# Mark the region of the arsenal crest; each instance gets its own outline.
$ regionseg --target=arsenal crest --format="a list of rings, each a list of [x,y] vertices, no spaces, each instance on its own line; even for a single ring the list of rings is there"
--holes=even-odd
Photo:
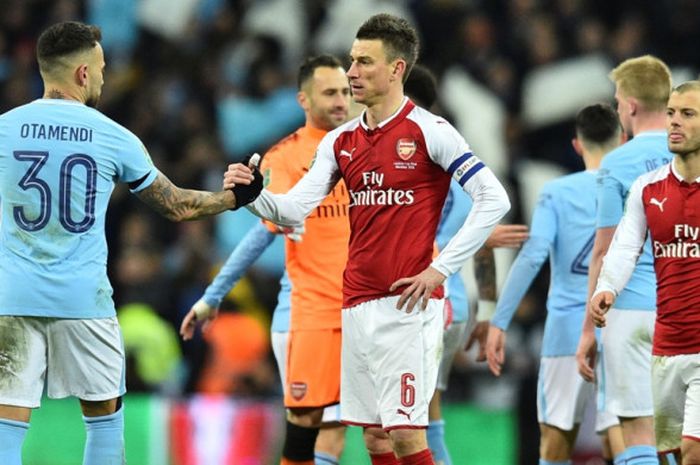
[[[416,141],[412,139],[406,138],[402,138],[397,141],[396,150],[397,154],[402,160],[407,161],[415,154],[417,147]]]
[[[292,382],[290,385],[290,392],[293,398],[298,401],[302,399],[305,395],[307,391],[307,384],[302,382]]]

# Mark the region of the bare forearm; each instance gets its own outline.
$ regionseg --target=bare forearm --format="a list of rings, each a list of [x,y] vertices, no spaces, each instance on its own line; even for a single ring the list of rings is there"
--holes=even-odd
[[[489,247],[482,247],[474,256],[474,272],[478,288],[479,300],[496,301],[496,280],[495,259],[493,249]]]
[[[173,221],[195,220],[199,218],[217,214],[236,206],[235,197],[232,191],[213,192],[184,189],[177,187],[163,174],[159,174],[153,184],[139,193],[139,198],[160,214]]]

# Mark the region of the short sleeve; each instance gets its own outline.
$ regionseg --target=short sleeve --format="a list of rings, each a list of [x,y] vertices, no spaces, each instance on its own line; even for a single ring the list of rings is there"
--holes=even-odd
[[[119,158],[121,166],[119,180],[126,183],[131,183],[139,181],[138,185],[131,189],[132,194],[138,192],[146,188],[151,185],[158,175],[158,171],[154,165],[150,156],[146,148],[140,140],[134,135],[130,133],[127,136],[127,140]]]
[[[533,216],[530,231],[530,236],[545,239],[549,244],[554,243],[556,237],[557,225],[556,202],[556,193],[552,186],[546,184],[540,194]]]
[[[597,178],[597,213],[596,224],[597,228],[604,228],[617,226],[624,212],[625,197],[624,188],[620,181],[612,175],[609,169],[605,168],[601,168],[598,173]]]

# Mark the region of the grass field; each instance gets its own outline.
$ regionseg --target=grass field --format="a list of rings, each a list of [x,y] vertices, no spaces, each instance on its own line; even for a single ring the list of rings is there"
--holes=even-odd
[[[507,412],[482,411],[472,405],[445,405],[444,414],[447,423],[446,438],[455,464],[486,465],[512,465],[514,461],[515,428],[513,416]],[[24,465],[73,465],[81,463],[85,433],[77,401],[73,399],[59,400],[44,399],[40,410],[33,412],[32,424],[26,439],[23,451]],[[170,465],[167,426],[169,402],[160,398],[140,395],[128,395],[125,401],[127,407],[125,420],[127,452],[127,464],[132,465]],[[341,465],[370,465],[361,440],[361,429],[349,428],[346,450]],[[218,465],[213,462],[205,465]]]

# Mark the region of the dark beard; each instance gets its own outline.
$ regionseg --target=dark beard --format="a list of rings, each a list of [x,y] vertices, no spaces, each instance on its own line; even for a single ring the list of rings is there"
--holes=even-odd
[[[100,99],[100,95],[96,97],[92,97],[87,99],[85,103],[85,105],[95,109],[97,109],[99,104]]]

